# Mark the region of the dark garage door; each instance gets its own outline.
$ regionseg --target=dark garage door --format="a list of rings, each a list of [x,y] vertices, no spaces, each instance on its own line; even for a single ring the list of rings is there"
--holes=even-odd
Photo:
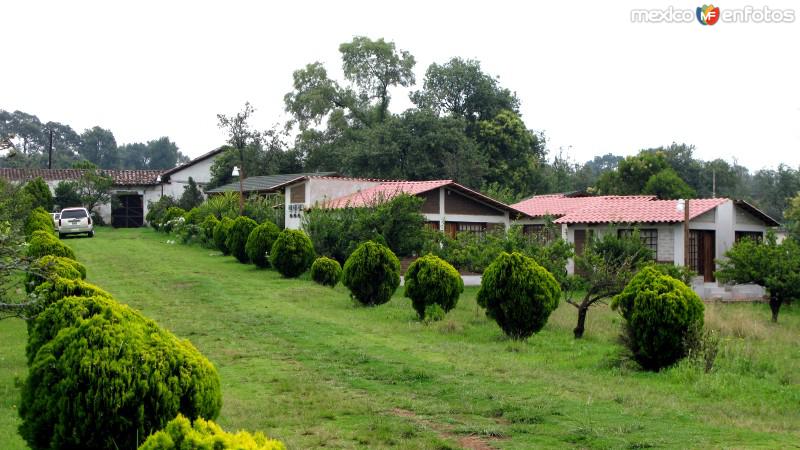
[[[135,227],[139,227],[143,226],[143,200],[141,195],[135,194],[118,195],[115,207],[112,211],[112,226],[116,228]]]

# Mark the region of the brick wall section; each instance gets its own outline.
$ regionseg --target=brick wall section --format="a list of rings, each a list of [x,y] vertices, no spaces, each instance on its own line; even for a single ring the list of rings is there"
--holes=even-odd
[[[658,246],[656,259],[660,262],[674,262],[674,236],[672,227],[658,227]]]

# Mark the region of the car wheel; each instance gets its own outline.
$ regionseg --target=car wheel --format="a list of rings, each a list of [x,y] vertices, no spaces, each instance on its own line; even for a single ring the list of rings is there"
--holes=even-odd
[[[63,239],[64,235],[63,234],[59,232],[58,235],[59,239]]]
[[[90,231],[88,234],[89,239],[90,238],[93,238],[94,236],[94,231]]]

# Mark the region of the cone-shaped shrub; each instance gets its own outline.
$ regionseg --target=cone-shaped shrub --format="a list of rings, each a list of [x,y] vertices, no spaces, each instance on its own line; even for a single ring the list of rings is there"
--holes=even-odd
[[[560,286],[553,276],[533,259],[516,252],[510,254],[503,252],[488,266],[483,275],[480,289],[477,295],[478,304],[486,309],[486,314],[497,322],[506,335],[514,339],[524,339],[541,330],[546,323],[552,311],[556,309],[561,293]]]
[[[226,246],[232,255],[240,262],[245,264],[249,262],[249,258],[246,249],[246,244],[250,234],[258,225],[252,218],[241,216],[235,219],[226,237]]]
[[[342,269],[340,264],[335,260],[324,256],[316,259],[311,267],[311,276],[312,280],[319,284],[332,287],[335,287],[341,279]]]
[[[150,436],[138,450],[173,450],[196,449],[233,450],[285,450],[283,443],[279,441],[270,439],[260,432],[253,434],[242,431],[231,433],[225,432],[216,423],[199,418],[192,422],[181,415],[169,422],[164,429]]]
[[[46,255],[33,262],[31,266],[32,271],[26,274],[26,291],[31,292],[39,285],[49,279],[53,279],[59,277],[69,279],[86,279],[86,269],[84,265],[72,259],[68,258],[50,255]]]
[[[75,255],[71,248],[62,243],[58,238],[54,236],[52,232],[38,230],[33,232],[29,241],[29,245],[26,251],[27,256],[33,259],[37,259],[47,255],[58,256],[75,259]]]
[[[272,222],[266,222],[253,229],[247,239],[245,250],[251,262],[261,268],[269,267],[269,254],[275,241],[280,233],[280,229]]]
[[[208,215],[203,221],[200,226],[202,231],[202,240],[206,243],[214,244],[214,231],[216,227],[220,221],[213,215]]]
[[[213,234],[213,238],[215,247],[223,253],[223,255],[229,255],[230,251],[227,247],[226,243],[229,230],[232,226],[234,222],[233,220],[227,217],[223,217],[219,222],[214,229]]]
[[[425,312],[428,306],[438,304],[445,314],[455,307],[464,287],[462,278],[456,269],[446,261],[431,254],[416,259],[408,268],[405,275],[405,296],[411,298],[413,307],[421,320],[425,319]]]
[[[272,266],[285,277],[296,277],[307,271],[313,262],[315,256],[312,242],[309,238],[303,231],[298,230],[284,229],[277,237],[270,252],[270,261]]]
[[[351,292],[351,296],[363,304],[368,306],[379,305],[388,302],[400,283],[400,263],[395,254],[387,247],[371,241],[367,241],[359,245],[346,261],[343,270],[342,282]]]
[[[629,283],[622,292],[612,300],[611,308],[619,310],[626,322],[626,334],[623,339],[638,363],[647,370],[658,370],[673,364],[686,355],[688,350],[685,343],[689,333],[696,328],[702,328],[704,307],[702,301],[694,291],[681,281],[663,274],[651,265],[642,269]]]
[[[38,207],[31,211],[24,225],[24,230],[26,237],[31,237],[35,231],[43,231],[54,235],[54,223],[51,215],[47,213],[43,208]]]
[[[162,428],[179,413],[194,419],[199,417],[216,418],[221,406],[220,384],[216,369],[188,341],[180,340],[134,310],[106,298],[68,298],[52,306],[48,313],[41,316],[33,327],[39,337],[26,381],[23,386],[19,412],[22,419],[19,431],[32,449],[77,448],[108,449],[134,448],[147,435]],[[43,343],[45,333],[53,338]]]

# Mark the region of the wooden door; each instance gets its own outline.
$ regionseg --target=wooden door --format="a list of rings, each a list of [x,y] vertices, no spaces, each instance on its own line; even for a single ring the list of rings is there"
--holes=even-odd
[[[715,231],[711,230],[690,230],[689,249],[689,267],[703,277],[705,282],[712,282],[716,279],[714,277],[715,265],[715,250],[716,244]]]
[[[446,222],[445,224],[445,228],[444,230],[447,235],[452,238],[455,238],[458,230],[458,224],[455,222]]]

